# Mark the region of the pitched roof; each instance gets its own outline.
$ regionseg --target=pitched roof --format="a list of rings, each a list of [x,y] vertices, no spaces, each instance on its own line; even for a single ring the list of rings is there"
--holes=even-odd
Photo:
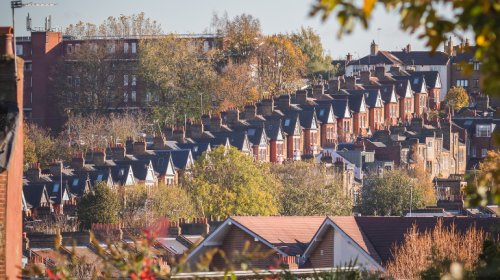
[[[352,111],[357,113],[361,112],[361,111],[363,107],[363,101],[367,102],[364,99],[364,95],[362,94],[348,94],[346,95],[333,95],[334,99],[338,100],[347,99],[349,102],[349,107]],[[365,111],[367,111],[366,108],[365,106]]]
[[[379,93],[380,93],[379,89],[367,89],[363,90],[345,90],[348,92],[352,95],[355,94],[363,94],[365,98],[366,105],[370,107],[376,107],[378,99]]]
[[[134,177],[138,179],[138,180],[145,181],[147,177],[148,173],[148,167],[151,161],[149,160],[139,160],[135,161],[114,161],[114,163],[118,166],[126,167],[131,166],[133,171]]]
[[[424,86],[422,85],[426,85],[426,83],[425,79],[423,75],[418,75],[412,76],[414,75],[410,76],[394,76],[392,77],[396,80],[408,80],[410,84],[411,89],[416,93],[420,93],[424,92],[421,90],[425,90],[427,93],[427,89],[422,87]]]
[[[407,70],[408,73],[413,76],[414,75],[421,75],[425,77],[426,84],[431,88],[436,88],[436,84],[441,84],[440,77],[440,75],[438,71],[419,71]],[[439,83],[438,81],[439,79]]]
[[[93,183],[97,181],[98,182],[100,177],[102,181],[106,179],[106,174],[111,174],[111,178],[112,178],[115,184],[122,185],[126,184],[128,176],[129,177],[130,172],[133,176],[134,175],[132,170],[128,164],[126,165],[116,166],[95,166],[96,169],[100,171],[100,173],[98,172],[94,173],[93,177],[95,177],[95,180],[91,182]]]
[[[297,123],[298,123],[300,127],[300,121],[298,115],[292,116],[288,115],[290,116],[266,116],[266,119],[271,120],[269,121],[281,120],[282,122],[284,132],[288,135],[295,135],[295,130]]]
[[[365,65],[388,64],[390,65],[393,64],[402,64],[398,57],[394,56],[391,52],[387,51],[378,51],[376,55],[368,55],[356,60],[353,60],[349,61],[348,65],[354,65],[358,64]]]
[[[38,207],[38,205],[42,202],[49,202],[50,200],[48,193],[44,184],[26,184],[24,185],[23,186],[23,192],[26,202],[33,206],[34,207]]]
[[[438,219],[437,217],[354,217],[357,223],[382,260],[384,265],[392,258],[391,251],[394,243],[401,244],[404,240],[404,236],[412,226],[416,223],[419,231],[423,232],[427,229],[433,229],[437,223]],[[461,217],[457,218],[453,217],[439,217],[443,221],[443,225],[447,227],[453,222],[456,224],[456,230],[465,233],[468,228],[475,225],[478,229],[482,228],[484,231],[489,232],[492,225],[498,222],[498,218],[475,218]]]
[[[447,54],[443,52],[438,51],[433,54],[429,51],[391,51],[390,53],[396,57],[405,65],[446,65],[450,60]]]
[[[113,179],[110,171],[108,170],[93,170],[89,171],[73,171],[74,174],[80,176],[88,176],[91,185],[95,184],[95,182],[106,181],[109,185],[113,184]],[[107,181],[109,180],[110,182]]]
[[[168,170],[168,165],[171,160],[171,153],[169,152],[163,152],[165,153],[161,153],[154,155],[137,155],[136,158],[143,161],[151,161],[154,171],[161,175],[166,175]],[[135,170],[134,173],[135,175]]]
[[[182,144],[180,143],[176,145],[181,149],[190,149],[192,153],[193,159],[195,160],[200,156],[206,151],[210,151],[211,150],[210,143],[186,143]]]
[[[305,111],[314,111],[314,109],[317,113],[316,114],[319,122],[324,123],[329,123],[330,111],[330,109],[333,113],[333,109],[331,104],[325,104],[323,105],[300,105],[300,108]],[[333,114],[332,114],[332,119],[334,123],[335,121],[334,114]]]
[[[212,134],[218,138],[226,139],[228,139],[223,142],[226,143],[225,141],[229,141],[230,145],[235,147],[242,151],[246,149],[245,144],[245,140],[248,139],[248,138],[245,132],[213,132]]]
[[[397,81],[380,81],[381,84],[390,84],[395,85],[396,92],[399,97],[405,98],[407,92],[407,88],[409,83],[409,80],[401,80]]]
[[[266,137],[266,141],[265,141],[267,144],[267,131],[263,125],[264,121],[259,121],[257,125],[245,126],[231,126],[231,130],[232,129],[236,132],[245,132],[247,135],[249,141],[254,145],[260,145],[262,141],[263,137]]]
[[[456,56],[453,57],[452,62],[455,63],[464,62],[468,63],[475,60],[475,51],[468,51],[470,52],[457,53]]]
[[[76,175],[74,176],[62,176],[62,180],[68,182],[70,192],[78,197],[84,196],[83,195],[88,188],[90,181],[90,179],[85,175]],[[51,180],[56,182],[61,180],[61,176],[48,176]]]
[[[265,131],[267,137],[272,140],[276,140],[280,137],[284,139],[283,131],[282,126],[282,119],[280,118],[275,118],[277,119],[272,119],[264,121],[248,121],[248,123],[252,126],[260,125],[264,125]],[[281,136],[280,134],[281,131]]]
[[[315,111],[302,111],[304,110],[296,111],[290,111],[286,110],[288,111],[282,111],[283,114],[287,116],[292,116],[298,114],[301,126],[305,128],[306,129],[316,128],[318,127],[316,121],[317,120]]]
[[[350,107],[349,102],[346,97],[346,99],[337,99],[325,101],[317,101],[318,104],[331,104],[332,107],[334,112],[335,118],[346,118],[346,114],[350,116],[350,111],[349,113],[348,109],[352,110],[353,109],[348,107]],[[333,98],[336,95],[332,95]]]
[[[302,254],[306,247],[313,237],[323,222],[326,217],[318,216],[271,216],[269,217],[235,216],[230,217],[239,224],[265,240],[276,247],[281,247],[281,251],[291,256]]]
[[[222,145],[224,146],[229,143],[227,142],[229,141],[227,137],[217,137],[216,139],[214,134],[214,138],[191,138],[194,142],[199,143],[208,143],[213,147],[217,147]],[[212,134],[213,136],[213,133]]]

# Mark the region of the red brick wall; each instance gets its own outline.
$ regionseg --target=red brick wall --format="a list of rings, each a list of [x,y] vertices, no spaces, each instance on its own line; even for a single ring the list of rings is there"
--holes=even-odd
[[[374,150],[375,152],[375,159],[381,161],[394,161],[395,167],[400,166],[401,162],[401,146],[382,147],[378,147],[369,141],[365,141],[365,149],[368,150]]]
[[[323,241],[320,241],[318,245],[311,255],[310,258],[313,268],[319,268],[332,267],[334,259],[333,253],[334,247],[334,231],[333,227],[329,226],[329,228],[323,237]],[[323,251],[323,254],[320,253]]]
[[[248,253],[258,246],[260,246],[257,252],[260,253],[265,253],[271,250],[271,248],[259,241],[255,241],[253,236],[249,234],[237,226],[231,224],[231,228],[223,241],[223,245],[217,247],[224,252],[229,261],[234,264],[236,270],[241,269],[240,265],[236,263],[238,260],[238,254],[234,254],[236,250],[239,254],[243,251],[245,244],[248,240],[249,244]],[[272,267],[277,268],[280,264],[280,256],[277,252],[267,257],[256,260],[250,261],[252,268],[263,268],[261,269]],[[220,270],[226,268],[226,263],[220,254],[216,254],[213,259],[211,269],[216,269]]]

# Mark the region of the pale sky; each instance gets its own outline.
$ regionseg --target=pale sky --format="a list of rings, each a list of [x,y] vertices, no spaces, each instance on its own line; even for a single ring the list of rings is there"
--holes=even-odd
[[[303,26],[310,26],[319,32],[325,49],[330,50],[333,58],[344,57],[349,51],[355,58],[369,54],[371,40],[378,41],[378,28],[381,28],[379,49],[393,51],[405,46],[410,42],[410,35],[402,32],[398,27],[398,18],[395,13],[389,14],[380,7],[376,8],[370,31],[363,30],[359,24],[356,28],[354,34],[345,36],[341,40],[337,39],[338,22],[332,17],[324,24],[319,17],[310,18],[309,13],[314,0],[254,0],[250,1],[230,0],[194,0],[190,1],[156,0],[143,0],[139,1],[121,0],[32,0],[33,3],[58,3],[56,7],[24,7],[16,10],[16,29],[18,36],[25,36],[29,35],[26,29],[26,17],[28,13],[32,19],[32,26],[44,26],[44,20],[46,16],[52,15],[52,26],[61,26],[65,29],[69,24],[81,21],[99,24],[109,16],[117,17],[121,14],[128,15],[143,12],[149,17],[160,22],[165,32],[189,33],[200,33],[209,25],[213,10],[222,13],[226,10],[230,18],[243,13],[250,14],[260,19],[264,34],[286,33],[297,29]],[[12,25],[12,11],[10,7],[10,1],[4,0],[0,2],[0,26]],[[417,33],[411,37],[412,50],[427,50],[423,41],[417,39]]]

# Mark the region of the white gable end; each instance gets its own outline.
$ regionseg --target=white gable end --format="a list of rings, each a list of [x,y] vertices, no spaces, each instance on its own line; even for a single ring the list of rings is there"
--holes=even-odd
[[[411,88],[409,83],[407,83],[407,85],[406,96],[405,94],[406,98],[413,98],[413,96]]]
[[[366,113],[366,105],[365,100],[363,97],[362,102],[360,108],[360,113]]]
[[[334,123],[333,111],[331,109],[329,112],[327,123]]]
[[[391,103],[396,103],[397,102],[396,95],[394,91],[392,91],[390,102]]]

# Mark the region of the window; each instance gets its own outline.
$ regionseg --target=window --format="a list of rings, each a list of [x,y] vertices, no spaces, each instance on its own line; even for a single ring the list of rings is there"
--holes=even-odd
[[[457,84],[455,85],[463,87],[468,87],[468,80],[466,79],[457,79]]]
[[[136,102],[136,91],[132,91],[131,94],[131,100],[132,102]]]
[[[324,115],[324,111],[326,111],[324,109],[320,109],[319,115],[322,116]]]
[[[455,160],[453,157],[451,160],[451,167],[454,168],[455,166]]]
[[[124,53],[128,53],[128,43],[124,43]]]
[[[289,126],[290,124],[291,119],[286,119],[285,121],[285,125],[283,126]]]
[[[463,150],[459,150],[459,163],[463,163]]]
[[[359,201],[359,190],[354,190],[353,193],[353,201],[354,203],[358,203]]]
[[[74,179],[73,182],[73,186],[77,186],[79,181],[79,179]]]
[[[479,137],[490,137],[490,125],[477,125],[477,131],[476,136]]]
[[[428,143],[428,148],[432,148],[433,147],[433,143],[434,142],[430,141]]]
[[[255,129],[249,129],[248,131],[248,135],[251,136],[253,136],[255,133]]]
[[[89,47],[91,53],[96,53],[97,51],[97,43],[91,43],[90,42]]]
[[[418,84],[418,80],[420,80],[418,78],[414,78],[414,82],[412,83],[417,84]]]
[[[132,86],[136,86],[136,81],[137,83],[136,76],[137,75],[131,75],[132,80],[131,83]]]
[[[73,93],[69,92],[67,94],[67,102],[72,102],[72,94]]]
[[[458,65],[457,63],[456,69],[457,71],[461,71],[462,69],[462,67],[460,63]]]
[[[273,125],[272,124],[268,126],[268,130],[272,130],[273,129]]]
[[[124,93],[123,100],[124,102],[128,102],[128,94],[126,90]]]
[[[80,94],[77,92],[75,92],[75,102],[80,102]]]
[[[98,174],[96,182],[97,181],[98,182],[102,181],[103,175],[104,174]]]
[[[108,53],[115,53],[115,43],[107,43],[107,49]]]
[[[487,155],[487,149],[481,149],[481,155],[482,157],[486,157]]]
[[[80,78],[81,77],[77,76],[75,78],[75,86],[78,87],[80,86]]]
[[[149,102],[151,101],[151,94],[148,90],[148,92],[146,92],[146,101]]]
[[[107,78],[106,85],[109,86],[114,86],[114,75],[109,75]]]
[[[80,50],[80,44],[75,44],[75,53],[77,53],[78,54]]]
[[[31,71],[32,69],[32,62],[25,62],[24,65],[24,71]]]
[[[135,53],[136,53],[136,43],[131,43],[132,47],[132,51],[130,52]]]
[[[67,76],[67,80],[68,86],[70,86],[71,88],[72,84],[72,76]]]
[[[474,79],[473,82],[473,86],[474,88],[478,88],[479,86],[479,79]]]
[[[53,188],[53,192],[57,192],[59,189],[60,184],[59,183],[55,183]]]
[[[470,141],[468,138],[467,143],[467,149],[466,147],[467,151],[467,155],[470,155]]]
[[[473,157],[476,157],[476,149],[471,150],[473,151]]]
[[[209,42],[208,41],[204,41],[204,51],[207,52],[208,52],[209,48]]]
[[[23,54],[23,45],[16,45],[16,53],[18,56],[22,56]]]
[[[163,166],[164,160],[164,158],[162,157],[158,159],[158,166]]]
[[[474,65],[474,71],[478,71],[480,67],[480,63],[479,62],[475,62]]]
[[[72,44],[68,44],[67,47],[67,53],[70,54],[72,53],[73,49],[73,48]]]

